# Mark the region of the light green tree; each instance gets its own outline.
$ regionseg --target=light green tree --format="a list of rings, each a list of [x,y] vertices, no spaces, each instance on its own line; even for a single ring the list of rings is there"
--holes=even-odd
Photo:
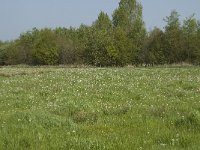
[[[88,37],[86,38],[90,39],[86,41],[85,55],[86,62],[93,65],[98,66],[109,66],[114,64],[113,58],[114,60],[116,56],[115,49],[113,42],[113,36],[112,34],[113,30],[112,26],[112,22],[107,14],[103,12],[100,12],[100,13],[97,20],[95,21],[88,31]]]
[[[126,36],[129,40],[131,46],[130,47],[128,54],[130,54],[129,60],[127,60],[127,62],[136,64],[139,63],[139,54],[143,48],[144,39],[145,39],[146,32],[143,20],[142,13],[142,5],[136,0],[121,0],[119,3],[119,7],[114,11],[113,16],[113,22],[114,28],[120,28],[124,31]]]

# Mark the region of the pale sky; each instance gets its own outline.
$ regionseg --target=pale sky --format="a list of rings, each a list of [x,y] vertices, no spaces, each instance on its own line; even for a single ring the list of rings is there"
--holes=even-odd
[[[78,27],[82,24],[90,25],[94,21],[97,19],[98,14],[102,11],[106,12],[111,16],[115,8],[117,8],[119,0],[0,0],[0,40],[11,40],[15,39],[23,32],[30,30],[35,27],[37,28],[52,27],[50,28],[61,27],[67,27],[71,26],[74,27]],[[180,14],[182,19],[191,15],[195,12],[197,20],[200,20],[200,0],[140,0],[143,6],[143,14],[145,23],[148,30],[153,28],[155,26],[162,28],[166,23],[162,19],[169,15],[172,10],[177,10]]]

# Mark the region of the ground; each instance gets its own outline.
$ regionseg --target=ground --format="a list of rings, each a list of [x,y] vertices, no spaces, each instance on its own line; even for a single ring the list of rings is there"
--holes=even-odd
[[[25,67],[21,66],[11,67],[0,67],[0,149],[81,149],[106,149],[121,150],[148,149],[146,150],[167,149],[173,150],[182,149],[200,149],[200,68],[191,66],[185,67],[166,67],[138,68],[131,67],[117,68],[89,68],[45,67]]]

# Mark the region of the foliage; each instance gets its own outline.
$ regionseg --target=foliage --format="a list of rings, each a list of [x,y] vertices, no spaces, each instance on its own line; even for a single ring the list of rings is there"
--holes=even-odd
[[[5,65],[6,57],[6,50],[9,44],[8,42],[1,42],[0,40],[0,65]]]
[[[164,50],[165,56],[169,56],[167,58],[167,62],[170,63],[177,63],[183,61],[180,58],[179,54],[180,54],[182,49],[181,44],[181,28],[180,23],[179,16],[178,12],[174,10],[174,11],[171,12],[170,16],[166,17],[165,21],[166,21],[167,24],[165,28],[165,52]]]
[[[161,64],[165,64],[166,60],[165,61],[164,50],[164,46],[163,46],[165,41],[164,38],[164,32],[157,28],[154,28],[154,30],[152,30],[146,38],[143,50],[141,54],[142,62],[146,65],[152,65],[157,64],[155,65]]]
[[[198,57],[199,59],[200,50],[198,46],[198,35],[197,37],[198,25],[197,21],[194,17],[194,15],[193,15],[188,18],[185,19],[183,23],[183,46],[184,56],[185,61],[193,63],[199,63]]]
[[[113,24],[116,29],[120,28],[126,33],[124,33],[127,38],[130,47],[127,47],[125,53],[127,52],[127,55],[131,56],[129,57],[131,58],[126,61],[130,64],[131,63],[136,64],[140,61],[138,56],[140,51],[142,51],[145,35],[146,33],[143,20],[142,17],[142,7],[140,3],[135,0],[121,0],[119,3],[119,7],[114,11],[113,18]],[[125,47],[127,43],[123,43],[124,45]]]
[[[42,29],[37,36],[34,47],[33,55],[34,59],[34,63],[36,64],[43,65],[54,65],[58,64],[58,49],[56,43],[56,37],[53,30],[47,29]]]
[[[99,15],[98,19],[95,21],[93,25],[89,30],[90,31],[88,35],[89,39],[91,39],[86,42],[86,47],[84,52],[87,57],[86,58],[86,62],[89,64],[97,66],[105,66],[112,65],[110,54],[112,57],[112,53],[110,52],[109,51],[112,45],[112,23],[108,15],[102,12]]]

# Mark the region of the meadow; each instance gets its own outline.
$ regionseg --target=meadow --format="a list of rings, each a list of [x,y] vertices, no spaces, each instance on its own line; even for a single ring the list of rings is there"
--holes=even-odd
[[[31,150],[56,149],[86,150],[90,149],[99,150],[161,150],[195,150],[200,149],[200,68],[191,66],[189,67],[166,67],[136,68],[132,67],[116,68],[83,68],[49,67],[0,67],[0,150],[19,150],[24,149]]]

